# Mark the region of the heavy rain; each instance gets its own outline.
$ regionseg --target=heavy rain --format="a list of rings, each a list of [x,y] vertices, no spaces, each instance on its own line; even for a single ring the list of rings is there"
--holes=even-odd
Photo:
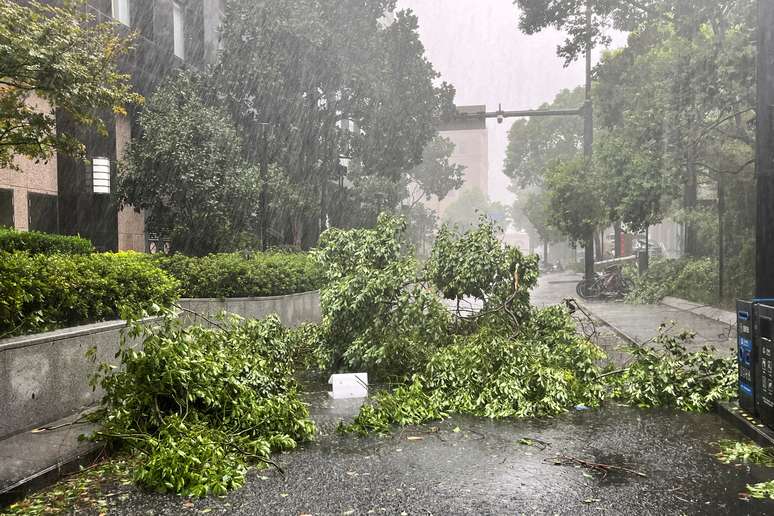
[[[623,514],[774,515],[774,0],[0,0],[0,514],[239,515]]]

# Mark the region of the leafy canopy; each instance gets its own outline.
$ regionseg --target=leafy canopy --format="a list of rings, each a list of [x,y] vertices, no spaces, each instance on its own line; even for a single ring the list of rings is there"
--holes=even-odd
[[[120,175],[119,193],[125,203],[146,211],[147,230],[171,237],[173,250],[195,255],[234,250],[250,239],[249,230],[254,226],[259,194],[258,171],[246,164],[242,156],[242,141],[227,112],[206,102],[203,93],[201,80],[193,74],[183,72],[169,77],[149,99],[138,119],[142,134],[130,144]]]
[[[120,36],[112,22],[97,22],[82,0],[66,1],[62,6],[48,5],[34,0],[30,2],[3,1],[0,5],[0,167],[14,167],[14,156],[19,155],[38,161],[48,159],[55,151],[80,158],[84,158],[84,145],[73,135],[57,127],[54,110],[58,109],[80,125],[93,128],[103,135],[108,134],[102,113],[126,114],[126,105],[140,103],[143,98],[131,91],[130,76],[119,71],[119,60],[130,51],[130,39]]]

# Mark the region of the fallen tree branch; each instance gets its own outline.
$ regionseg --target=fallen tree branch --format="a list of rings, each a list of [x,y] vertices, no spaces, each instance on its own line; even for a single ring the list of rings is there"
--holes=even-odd
[[[647,478],[647,475],[639,471],[621,466],[597,463],[565,455],[557,455],[553,460],[555,465],[575,465],[602,473],[604,477],[611,471],[619,471],[632,474],[640,477]]]

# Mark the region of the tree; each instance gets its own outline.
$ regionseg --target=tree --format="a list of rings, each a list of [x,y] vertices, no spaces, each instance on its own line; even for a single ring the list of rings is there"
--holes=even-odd
[[[561,241],[564,237],[556,228],[551,225],[550,199],[546,191],[542,189],[533,189],[531,190],[522,190],[510,210],[511,219],[514,224],[528,232],[531,242],[538,241],[543,243],[543,259],[547,260],[549,244]]]
[[[458,198],[447,207],[443,214],[442,220],[446,224],[457,227],[464,231],[477,226],[482,216],[495,222],[504,222],[506,218],[506,209],[502,204],[495,202],[491,202],[486,194],[476,187],[470,187],[462,190]]]
[[[577,158],[572,160],[557,161],[551,164],[545,173],[545,187],[548,194],[549,218],[549,224],[555,227],[570,238],[571,243],[585,242],[589,235],[593,233],[600,227],[608,223],[607,212],[600,195],[600,189],[592,167],[586,158]]]
[[[608,211],[607,218],[621,222],[630,231],[636,233],[644,231],[650,226],[660,223],[668,206],[665,202],[669,193],[669,189],[661,170],[661,161],[656,155],[643,149],[619,134],[605,133],[596,141],[594,156],[594,165],[600,186],[600,190],[605,197],[604,204]]]
[[[409,170],[406,174],[404,180],[407,184],[408,192],[405,203],[412,207],[423,200],[428,201],[433,197],[442,200],[452,191],[461,188],[464,183],[464,166],[452,163],[451,160],[455,147],[452,141],[437,134],[434,139],[427,145],[423,151],[421,163]]]
[[[131,144],[121,168],[119,190],[123,202],[146,211],[147,230],[171,236],[173,250],[195,255],[234,250],[246,244],[254,243],[259,190],[258,169],[247,166],[242,157],[241,140],[228,114],[221,109],[207,104],[203,98],[201,81],[191,73],[180,73],[167,79],[150,98],[138,120],[142,133]]]
[[[516,120],[509,132],[507,153],[503,172],[512,179],[512,191],[517,192],[521,189],[542,184],[543,175],[547,167],[553,160],[560,159],[574,158],[581,152],[583,141],[583,119],[578,116],[555,117],[551,116]],[[539,109],[568,109],[577,108],[583,105],[585,93],[584,88],[578,87],[572,90],[565,89],[558,93],[553,102],[541,105]]]
[[[14,155],[21,155],[37,161],[48,159],[55,151],[80,158],[84,157],[84,145],[73,135],[57,129],[54,110],[59,110],[82,126],[94,128],[101,134],[108,134],[101,113],[110,112],[126,114],[125,105],[140,102],[143,98],[132,92],[128,75],[118,72],[118,60],[130,50],[130,40],[118,35],[112,23],[96,23],[94,16],[83,10],[81,1],[65,2],[63,7],[42,4],[34,0],[28,3],[7,1],[0,3],[0,167],[14,167]]]
[[[336,203],[348,201],[358,202],[364,196],[357,192],[348,192],[352,185],[383,188],[382,194],[387,200],[406,171],[421,163],[423,149],[436,133],[434,121],[452,108],[453,88],[445,84],[435,85],[438,75],[426,58],[417,31],[417,19],[409,12],[398,11],[392,24],[384,22],[384,13],[394,10],[395,0],[292,0],[258,3],[246,0],[228,2],[222,30],[223,50],[211,84],[221,94],[246,140],[246,157],[253,162],[264,152],[285,171],[294,183],[314,186],[318,200],[318,230],[324,229],[330,219],[338,219],[338,225],[356,225],[342,215],[359,212],[340,206],[335,217]],[[258,121],[271,124],[272,135],[265,150],[256,146]],[[342,157],[350,161],[348,169],[341,166]]]

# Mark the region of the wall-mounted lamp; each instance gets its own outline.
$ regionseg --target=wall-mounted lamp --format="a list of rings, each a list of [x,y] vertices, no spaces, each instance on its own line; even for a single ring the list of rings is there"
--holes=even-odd
[[[92,162],[93,178],[93,192],[96,194],[110,194],[110,160],[107,158],[100,157],[98,158],[93,158]]]

